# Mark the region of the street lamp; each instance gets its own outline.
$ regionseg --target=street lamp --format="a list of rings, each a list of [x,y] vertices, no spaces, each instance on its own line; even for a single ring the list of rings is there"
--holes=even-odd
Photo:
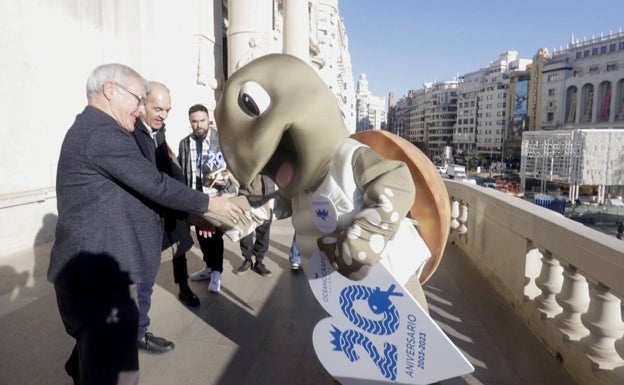
[[[492,167],[493,163],[492,159],[493,155],[493,147],[494,146],[490,145],[490,158],[489,173],[489,177],[492,178]]]

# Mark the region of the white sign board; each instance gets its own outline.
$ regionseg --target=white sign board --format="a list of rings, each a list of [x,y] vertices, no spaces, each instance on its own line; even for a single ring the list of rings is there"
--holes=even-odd
[[[317,300],[331,316],[320,321],[315,327],[313,334],[313,343],[317,356],[328,372],[343,385],[366,385],[390,383],[397,384],[428,384],[473,372],[474,368],[410,294],[399,284],[381,263],[375,265],[365,280],[355,281],[345,278],[332,268],[318,250],[311,257],[307,272],[310,286]]]

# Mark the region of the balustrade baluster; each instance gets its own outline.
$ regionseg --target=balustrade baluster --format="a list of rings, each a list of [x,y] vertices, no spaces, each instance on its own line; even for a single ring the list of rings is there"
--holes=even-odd
[[[466,226],[466,224],[468,217],[468,205],[462,202],[461,207],[461,213],[458,217],[457,219],[460,224],[459,228],[457,230],[460,235],[466,234],[468,230]]]
[[[577,268],[571,265],[564,265],[563,272],[563,283],[561,291],[556,297],[556,301],[564,310],[555,317],[556,322],[559,329],[563,334],[565,339],[571,341],[578,341],[589,334],[589,330],[585,328],[581,320],[581,315],[588,310],[590,300],[589,293],[589,288],[585,277],[578,273]]]
[[[582,345],[585,353],[592,362],[592,366],[597,369],[611,370],[620,366],[624,366],[624,360],[618,353],[615,346],[616,341],[622,338],[624,331],[624,323],[622,322],[621,305],[621,301],[609,291],[609,288],[599,283],[589,283],[590,304],[587,312],[581,316],[582,322],[585,326],[590,331],[589,335],[581,340]]]
[[[560,313],[562,309],[556,302],[556,295],[560,292],[563,281],[562,268],[557,260],[553,257],[551,252],[547,250],[541,254],[544,256],[541,258],[542,265],[539,277],[536,280],[536,285],[540,288],[541,293],[535,300],[540,313],[543,318],[551,318]]]
[[[450,225],[451,229],[457,229],[460,225],[460,224],[457,218],[458,218],[460,214],[459,205],[459,201],[455,200],[452,198],[451,207],[451,223]]]

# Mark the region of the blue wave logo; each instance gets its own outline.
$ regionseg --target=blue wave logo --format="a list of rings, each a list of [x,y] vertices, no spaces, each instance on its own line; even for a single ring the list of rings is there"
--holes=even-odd
[[[376,347],[370,339],[359,331],[351,330],[342,331],[332,325],[334,330],[330,332],[333,338],[331,342],[334,347],[333,351],[342,351],[351,363],[361,359],[355,347],[359,345],[375,364],[384,378],[394,381],[397,376],[397,368],[398,350],[396,346],[390,343],[384,342],[383,354],[380,354]]]
[[[391,285],[387,291],[381,291],[379,287],[373,288],[361,285],[352,285],[344,288],[340,294],[339,300],[342,311],[349,321],[364,331],[378,335],[388,335],[394,333],[398,329],[399,323],[399,316],[398,311],[389,297],[396,296],[403,296],[403,293],[394,291],[396,285]],[[366,301],[369,307],[374,314],[382,314],[383,318],[379,320],[373,320],[359,314],[355,307],[355,303],[359,300]]]

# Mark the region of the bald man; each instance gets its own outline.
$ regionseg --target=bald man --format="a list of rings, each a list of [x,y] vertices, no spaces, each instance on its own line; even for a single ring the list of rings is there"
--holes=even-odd
[[[171,96],[169,90],[163,83],[152,81],[149,85],[145,105],[145,111],[136,122],[133,134],[143,155],[157,166],[158,170],[184,183],[184,177],[176,159],[171,152],[167,144],[165,136],[165,122],[171,109]],[[199,306],[199,299],[191,290],[187,282],[188,276],[185,253],[192,247],[193,241],[190,235],[186,214],[154,205],[153,209],[159,213],[164,230],[160,238],[162,242],[162,250],[171,250],[174,269],[174,280],[180,287],[179,298],[189,306]],[[155,277],[151,280],[137,283],[137,288],[139,311],[139,323],[137,336],[139,349],[151,353],[164,353],[174,349],[174,343],[161,337],[157,337],[148,331],[150,320],[148,313],[151,306],[151,299]],[[152,257],[160,259],[160,254]]]

